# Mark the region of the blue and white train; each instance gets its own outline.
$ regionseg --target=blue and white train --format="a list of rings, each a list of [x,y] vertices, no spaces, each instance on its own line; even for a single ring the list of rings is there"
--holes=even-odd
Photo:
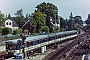
[[[62,41],[68,39],[73,38],[77,36],[77,31],[75,30],[73,30],[71,31],[59,32],[55,34],[56,33],[45,34],[47,35],[42,35],[30,36],[26,37],[24,44],[25,49],[24,47],[25,51],[26,52],[30,50],[31,51],[35,49],[39,48],[43,46],[47,46],[56,42]],[[15,55],[19,53],[20,53],[20,50],[22,53],[22,39],[21,38],[19,39],[10,40],[6,41],[6,44],[7,54],[11,53]]]

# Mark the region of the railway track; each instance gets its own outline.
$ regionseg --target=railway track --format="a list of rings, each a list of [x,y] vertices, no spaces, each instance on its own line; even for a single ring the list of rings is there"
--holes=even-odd
[[[70,60],[80,60],[82,55],[84,54],[82,53],[86,51],[84,50],[88,47],[85,45],[81,47],[74,55]]]
[[[70,50],[70,48],[68,48],[73,46],[78,43],[77,42],[75,42],[76,40],[74,40],[73,42],[70,43],[70,44],[68,44],[64,47],[62,49],[58,49],[55,51],[56,52],[50,55],[48,58],[48,59],[44,59],[44,60],[55,60],[60,54],[63,54],[68,51],[67,50]],[[64,51],[64,52],[63,51]],[[62,53],[63,52],[63,53]],[[62,55],[61,56],[62,56]]]
[[[73,50],[74,52],[73,55],[71,55],[72,53],[70,55],[68,55],[68,57],[67,57],[68,59],[66,59],[66,60],[80,60],[81,57],[83,52],[85,52],[85,49],[87,48],[87,45],[82,45],[82,44],[85,44],[83,43],[85,41],[86,37],[87,34],[83,34],[79,36],[80,37],[72,42],[63,48],[59,50],[59,49],[53,54],[47,60],[63,60],[61,58],[65,58],[66,56],[65,54],[74,46],[77,44],[78,44],[78,42],[81,42],[81,43],[79,43],[79,44],[81,44],[81,45],[79,45],[78,49],[75,50]],[[45,58],[44,60],[46,60]],[[85,48],[83,49],[83,48]],[[77,56],[77,55],[79,55]],[[82,44],[81,43],[82,43]],[[82,46],[81,46],[82,45]],[[71,56],[70,56],[71,55]],[[72,57],[71,57],[72,56]],[[69,57],[69,58],[68,57]],[[65,60],[65,59],[64,60]]]
[[[86,52],[87,48],[87,45],[84,45],[82,46],[78,49],[74,50],[73,53],[72,53],[66,58],[64,59],[67,60],[80,60],[82,55]]]
[[[80,47],[75,48],[69,55],[69,56],[64,59],[67,60],[74,60],[77,59],[75,60],[80,60],[81,57],[84,52],[85,54],[85,52],[87,48],[86,42],[85,37],[83,43],[78,46]],[[84,38],[79,39],[82,40]]]

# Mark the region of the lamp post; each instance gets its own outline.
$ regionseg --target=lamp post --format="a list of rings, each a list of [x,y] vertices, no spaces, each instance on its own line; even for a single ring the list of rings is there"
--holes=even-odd
[[[56,12],[59,10],[53,10],[55,18],[55,25],[54,29],[55,33],[55,48],[56,46]]]

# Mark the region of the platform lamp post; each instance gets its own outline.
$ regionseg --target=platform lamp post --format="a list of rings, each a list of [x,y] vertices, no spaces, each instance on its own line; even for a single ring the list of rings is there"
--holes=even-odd
[[[54,29],[55,33],[55,48],[56,46],[56,12],[59,10],[53,10],[55,18],[55,25]]]

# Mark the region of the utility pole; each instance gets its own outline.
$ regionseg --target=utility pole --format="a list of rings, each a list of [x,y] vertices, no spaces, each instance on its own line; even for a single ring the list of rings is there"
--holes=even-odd
[[[55,49],[56,47],[56,12],[59,10],[53,10],[55,18],[55,25],[54,29],[55,33],[55,43],[54,41],[55,45]]]

